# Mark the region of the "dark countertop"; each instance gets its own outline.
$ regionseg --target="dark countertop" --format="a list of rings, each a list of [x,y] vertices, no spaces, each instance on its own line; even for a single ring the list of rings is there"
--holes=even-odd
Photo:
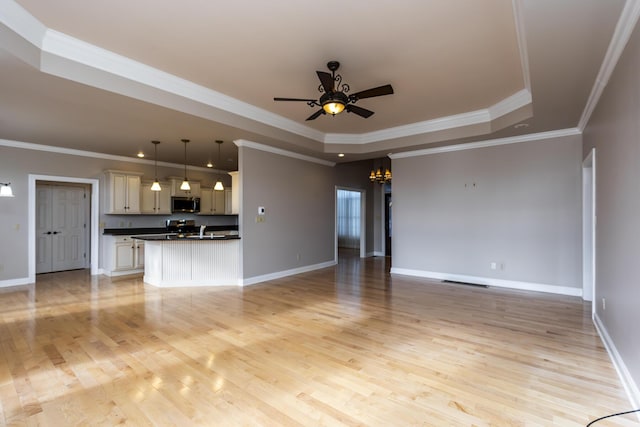
[[[105,228],[103,231],[103,235],[134,235],[157,234],[167,234],[167,231],[165,227],[156,227],[154,228]],[[230,225],[222,226],[212,226],[210,225],[206,227],[205,234],[211,232],[239,230],[237,226]]]
[[[186,235],[182,234],[170,233],[172,234],[139,235],[134,235],[133,238],[145,241],[210,241],[233,240],[237,240],[241,237],[237,235],[209,234],[205,234],[202,238],[197,234]]]

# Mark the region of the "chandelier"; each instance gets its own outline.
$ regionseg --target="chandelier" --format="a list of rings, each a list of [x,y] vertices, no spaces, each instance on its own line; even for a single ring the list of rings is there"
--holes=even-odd
[[[391,172],[389,168],[385,168],[384,174],[379,166],[377,169],[372,169],[369,176],[370,181],[373,183],[378,182],[376,183],[384,184],[392,180],[392,176]]]

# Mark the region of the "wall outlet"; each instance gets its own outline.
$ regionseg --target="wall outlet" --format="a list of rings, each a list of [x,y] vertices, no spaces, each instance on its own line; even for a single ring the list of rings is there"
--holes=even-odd
[[[266,219],[264,215],[260,215],[256,216],[256,223],[261,223],[265,222],[265,218]]]
[[[606,301],[604,297],[602,299],[602,309],[603,311],[606,310]]]
[[[297,261],[300,261],[301,256],[300,256],[299,252],[296,256]]]
[[[490,266],[491,270],[496,270],[497,268],[497,263],[495,262],[491,262]]]

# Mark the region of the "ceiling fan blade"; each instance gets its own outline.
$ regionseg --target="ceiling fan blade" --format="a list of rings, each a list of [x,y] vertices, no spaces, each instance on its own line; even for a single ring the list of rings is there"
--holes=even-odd
[[[334,81],[332,75],[326,72],[321,71],[317,71],[317,74],[319,78],[324,89],[325,93],[330,93],[334,91]]]
[[[322,109],[320,109],[314,113],[305,120],[307,121],[314,120],[321,115],[326,114],[324,110]]]
[[[313,99],[308,99],[294,98],[290,98],[274,97],[274,101],[297,101],[310,102],[314,102],[317,100]]]
[[[351,98],[355,100],[374,97],[393,94],[394,92],[392,86],[389,84],[386,85],[366,90],[350,95],[350,99]]]
[[[346,107],[346,111],[354,113],[364,118],[367,118],[374,114],[374,112],[354,105],[347,105]]]

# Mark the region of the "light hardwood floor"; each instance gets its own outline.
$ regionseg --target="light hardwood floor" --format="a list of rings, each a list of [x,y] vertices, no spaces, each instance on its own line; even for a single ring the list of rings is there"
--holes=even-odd
[[[499,426],[582,426],[601,415],[631,409],[609,358],[590,320],[589,307],[578,298],[489,288],[478,288],[389,275],[385,258],[358,259],[347,256],[338,266],[245,288],[159,289],[144,285],[140,277],[121,279],[89,276],[85,270],[38,276],[36,285],[0,290],[0,425],[76,426],[80,425],[234,426],[238,425]],[[597,426],[638,425],[634,415],[599,422]]]

